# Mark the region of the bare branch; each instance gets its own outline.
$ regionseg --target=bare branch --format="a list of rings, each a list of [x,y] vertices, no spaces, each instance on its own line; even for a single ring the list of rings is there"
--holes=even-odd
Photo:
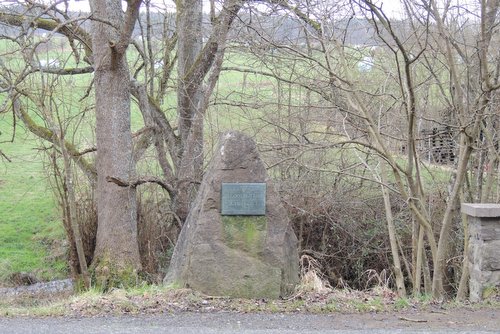
[[[59,75],[75,75],[93,73],[95,69],[91,66],[87,66],[89,67],[79,68],[63,68],[41,67],[37,67],[32,69],[29,73],[43,72],[44,73]]]
[[[132,34],[137,18],[139,14],[139,10],[142,0],[127,0],[127,8],[125,14],[124,24],[122,29],[120,33],[120,38],[116,43],[112,42],[110,45],[114,51],[120,55],[124,53],[130,43],[130,38]]]
[[[105,181],[113,183],[121,187],[136,187],[143,184],[148,183],[153,183],[157,184],[167,191],[171,195],[175,193],[174,188],[169,184],[157,178],[153,177],[148,177],[136,178],[129,180],[131,181],[126,181],[117,177],[107,176]]]
[[[14,97],[13,104],[15,112],[32,133],[41,138],[50,142],[56,146],[60,146],[60,141],[55,133],[51,130],[45,127],[38,125],[29,115],[24,109],[18,99]],[[82,153],[78,151],[76,147],[71,143],[67,141],[64,141],[65,148],[70,155],[73,161],[79,166],[89,179],[92,182],[96,182],[97,178],[97,172],[95,166],[82,157]]]
[[[90,56],[92,48],[91,38],[88,32],[82,28],[71,23],[77,19],[73,19],[73,21],[60,23],[55,20],[46,18],[36,18],[24,15],[11,14],[3,12],[0,12],[0,22],[4,23],[11,26],[16,26],[20,27],[27,23],[31,28],[44,30],[51,32],[57,32],[71,39],[75,39],[79,41],[84,45],[87,56]],[[77,18],[80,20],[88,19],[88,17],[84,17],[82,18]]]
[[[0,149],[0,156],[9,162],[12,162],[12,159],[11,161],[7,155],[5,155]]]

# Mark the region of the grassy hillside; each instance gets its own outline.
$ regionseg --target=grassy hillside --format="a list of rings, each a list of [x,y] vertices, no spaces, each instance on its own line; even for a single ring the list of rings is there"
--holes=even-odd
[[[15,272],[32,272],[40,279],[53,279],[62,277],[67,274],[67,266],[65,260],[64,233],[52,194],[48,187],[47,176],[43,170],[43,153],[35,149],[37,143],[35,139],[18,126],[16,130],[16,137],[13,143],[8,142],[12,135],[12,123],[0,118],[0,150],[12,161],[0,160],[0,284],[7,281],[10,275]]]

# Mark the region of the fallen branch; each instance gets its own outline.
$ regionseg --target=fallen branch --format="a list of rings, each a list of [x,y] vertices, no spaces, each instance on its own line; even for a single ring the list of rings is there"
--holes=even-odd
[[[136,187],[142,184],[149,183],[154,183],[159,185],[164,189],[171,194],[175,192],[172,186],[159,179],[154,177],[142,178],[136,178],[129,181],[128,182],[119,178],[115,177],[107,176],[106,181],[110,182],[122,187]]]

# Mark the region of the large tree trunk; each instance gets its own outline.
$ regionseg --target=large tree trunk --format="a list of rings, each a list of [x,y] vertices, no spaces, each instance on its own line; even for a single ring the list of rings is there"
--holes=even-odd
[[[178,54],[178,73],[177,106],[179,117],[179,134],[181,142],[178,154],[180,159],[180,165],[177,171],[177,194],[174,201],[174,210],[181,220],[185,221],[189,210],[189,206],[196,193],[197,185],[201,180],[203,165],[203,110],[201,110],[203,98],[203,78],[193,78],[190,74],[201,51],[203,43],[202,22],[202,0],[184,0],[178,2],[177,8]]]
[[[141,269],[137,237],[136,204],[136,187],[122,187],[107,181],[107,176],[128,180],[134,176],[135,167],[132,154],[132,141],[130,125],[130,76],[124,49],[117,48],[115,44],[121,41],[121,36],[115,27],[124,29],[124,20],[120,0],[111,0],[103,1],[95,0],[91,2],[93,16],[98,20],[92,20],[92,42],[95,72],[94,81],[96,96],[96,111],[97,167],[98,179],[97,190],[98,226],[94,264],[96,277],[108,283],[111,276],[121,280],[124,273],[133,273]],[[110,22],[113,26],[103,22]]]

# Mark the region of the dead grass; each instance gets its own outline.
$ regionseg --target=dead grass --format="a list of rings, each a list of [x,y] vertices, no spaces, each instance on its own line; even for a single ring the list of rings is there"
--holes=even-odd
[[[11,316],[34,316],[38,317],[45,316],[50,316],[65,315],[67,310],[67,301],[70,296],[66,293],[60,293],[52,295],[40,295],[24,294],[5,296],[0,297],[0,317]]]
[[[142,288],[131,290],[115,289],[103,294],[97,291],[90,291],[77,295],[64,295],[41,298],[30,296],[13,296],[0,302],[0,316],[70,316],[85,317],[115,315],[140,314],[157,314],[187,312],[199,312],[204,313],[222,311],[227,311],[243,313],[255,312],[276,313],[327,313],[336,312],[343,313],[402,312],[435,311],[444,312],[448,309],[465,308],[471,309],[478,308],[487,308],[500,309],[500,300],[492,300],[479,304],[458,303],[452,302],[447,304],[439,303],[434,303],[428,299],[422,298],[411,299],[397,297],[395,293],[384,287],[378,286],[365,292],[346,288],[340,289],[333,289],[320,282],[319,277],[312,274],[302,276],[303,280],[296,294],[287,299],[272,300],[262,299],[246,299],[210,296],[188,289],[173,289],[161,286],[146,286]]]
[[[301,277],[301,281],[296,289],[296,293],[289,299],[294,299],[299,297],[304,294],[311,293],[317,293],[322,294],[329,293],[332,289],[327,279],[325,279],[321,271],[321,266],[319,262],[314,258],[310,256],[306,255],[302,255],[300,259]]]

